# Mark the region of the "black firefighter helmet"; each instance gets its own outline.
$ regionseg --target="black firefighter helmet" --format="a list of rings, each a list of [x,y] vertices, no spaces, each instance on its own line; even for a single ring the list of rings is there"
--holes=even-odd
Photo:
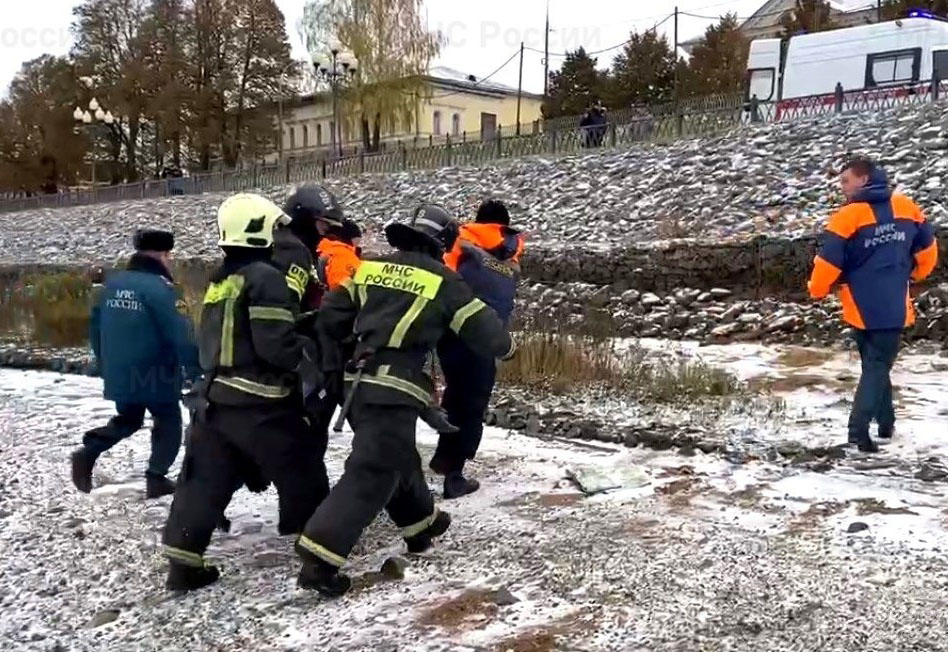
[[[283,211],[291,218],[290,229],[309,246],[313,247],[320,237],[321,233],[316,225],[317,221],[324,221],[329,228],[342,226],[344,215],[341,207],[335,195],[323,186],[314,184],[306,184],[296,187],[291,195],[286,200]]]
[[[386,237],[389,243],[398,250],[409,250],[421,247],[431,250],[432,254],[439,258],[447,251],[452,249],[459,235],[459,227],[457,222],[444,207],[436,204],[421,204],[414,212],[411,220],[408,224],[397,222],[392,222],[385,226]]]

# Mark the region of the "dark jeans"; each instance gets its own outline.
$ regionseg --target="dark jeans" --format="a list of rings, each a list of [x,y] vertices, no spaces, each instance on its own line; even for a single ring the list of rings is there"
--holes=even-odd
[[[97,456],[134,434],[142,427],[146,410],[150,413],[153,419],[151,455],[146,473],[150,475],[165,476],[176,457],[182,441],[182,419],[179,404],[175,402],[144,405],[116,403],[117,415],[110,420],[108,424],[88,431],[83,438],[84,447]]]
[[[893,330],[854,330],[853,333],[861,358],[862,371],[849,420],[849,439],[854,440],[867,439],[869,435],[869,427],[872,420],[876,420],[881,434],[891,434],[894,428],[895,420],[890,373],[898,354],[902,329]]]
[[[488,406],[496,379],[496,363],[494,359],[479,355],[470,350],[460,339],[447,335],[439,345],[438,353],[445,380],[445,388],[442,399],[442,407],[446,411],[449,422],[460,429],[457,433],[440,435],[435,455],[451,471],[462,471],[466,461],[474,459],[482,438],[484,414]]]

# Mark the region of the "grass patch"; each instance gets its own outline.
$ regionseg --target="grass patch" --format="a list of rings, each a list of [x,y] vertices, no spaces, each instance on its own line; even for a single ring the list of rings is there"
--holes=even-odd
[[[0,290],[0,330],[6,336],[55,347],[81,346],[87,342],[92,283],[91,276],[73,273],[56,273],[52,274],[29,275],[14,279],[5,279]]]
[[[651,354],[639,345],[621,346],[611,338],[556,331],[531,331],[517,333],[518,353],[514,359],[499,366],[498,380],[503,383],[563,394],[592,384],[619,391],[647,400],[670,403],[709,397],[726,397],[740,393],[747,388],[730,372],[695,359],[670,359],[666,356]]]
[[[51,347],[82,347],[88,345],[89,320],[93,302],[92,283],[101,272],[93,268],[86,271],[76,271],[0,276],[0,337]],[[178,284],[179,297],[183,302],[183,309],[196,324],[199,319],[206,282],[206,275],[192,272],[181,274],[184,282]]]

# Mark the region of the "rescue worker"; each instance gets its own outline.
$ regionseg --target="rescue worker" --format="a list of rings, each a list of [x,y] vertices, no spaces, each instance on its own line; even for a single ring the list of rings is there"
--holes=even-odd
[[[438,353],[445,380],[445,389],[441,403],[449,421],[460,430],[455,434],[442,434],[429,466],[435,472],[445,476],[443,490],[445,499],[453,499],[476,491],[480,485],[476,480],[464,478],[463,472],[466,461],[474,459],[482,437],[484,416],[495,384],[496,361],[469,348],[460,338],[449,332],[439,343]],[[475,296],[495,310],[507,326],[514,308],[514,301],[520,274],[519,263],[524,247],[522,234],[509,226],[510,218],[507,207],[499,201],[487,200],[479,208],[474,222],[462,225],[458,241],[445,257],[446,265],[459,273],[472,289]]]
[[[909,289],[910,282],[918,282],[930,275],[937,261],[937,245],[932,228],[917,205],[908,197],[893,193],[883,170],[869,159],[857,158],[847,163],[841,174],[840,186],[848,202],[831,217],[825,231],[808,286],[811,297],[818,299],[826,297],[838,282],[836,292],[842,304],[842,317],[851,326],[861,359],[862,371],[848,423],[848,439],[864,452],[878,452],[878,446],[870,437],[870,422],[876,420],[880,439],[890,439],[894,433],[895,420],[890,372],[898,353],[903,329],[914,324],[915,316]]]
[[[313,259],[321,241],[331,230],[341,228],[344,215],[335,195],[322,186],[313,184],[298,186],[285,202],[284,211],[291,219],[287,230],[277,229],[274,258],[283,269],[291,289],[298,296],[304,311],[310,311],[318,307],[323,291],[311,276],[315,274]]]
[[[317,245],[316,278],[322,292],[331,292],[353,276],[361,263],[359,246],[362,231],[356,223],[345,218],[337,225],[331,225]],[[351,356],[354,343],[351,337],[346,342],[339,342],[326,334],[317,320],[316,332],[319,344],[325,393],[312,409],[312,427],[317,439],[328,443],[328,433],[336,408],[343,403],[343,380],[344,366]]]
[[[279,498],[279,533],[298,534],[323,497],[325,469],[316,453],[317,446],[300,411],[300,385],[319,386],[315,345],[296,331],[297,298],[291,296],[284,276],[271,261],[274,225],[286,217],[279,207],[260,195],[238,194],[224,201],[218,211],[219,241],[225,260],[212,277],[203,302],[199,336],[200,360],[206,375],[199,392],[202,402],[194,411],[185,457],[163,538],[164,552],[171,563],[166,585],[173,590],[193,590],[217,581],[219,570],[205,563],[203,555],[215,526],[244,477],[245,468],[258,469],[265,481],[275,484]]]
[[[135,252],[124,271],[114,275],[100,288],[95,289],[96,299],[90,316],[90,341],[103,382],[105,399],[115,402],[117,414],[106,425],[88,431],[83,438],[83,445],[71,454],[71,479],[80,492],[92,491],[92,475],[95,463],[100,455],[142,428],[146,410],[153,419],[151,454],[146,471],[146,494],[149,499],[174,493],[175,484],[165,476],[178,454],[182,437],[182,418],[179,404],[185,378],[193,378],[199,373],[197,350],[190,336],[191,330],[187,318],[178,311],[171,269],[171,252],[174,246],[174,236],[169,231],[139,230],[133,238]]]
[[[338,572],[361,534],[383,507],[400,530],[411,553],[423,552],[450,527],[450,515],[437,510],[427,487],[415,443],[415,426],[421,411],[430,406],[433,384],[425,368],[432,363],[432,350],[447,330],[452,330],[481,355],[511,357],[515,347],[496,313],[475,297],[460,277],[441,263],[445,251],[452,248],[458,232],[457,224],[441,206],[423,205],[417,209],[410,224],[391,223],[384,229],[389,243],[399,251],[361,264],[354,278],[327,295],[319,314],[320,327],[339,342],[355,333],[357,345],[346,375],[347,403],[351,401],[350,419],[354,430],[352,449],[341,478],[310,519],[296,547],[303,561],[298,585],[331,596],[343,595],[351,586],[349,578]]]

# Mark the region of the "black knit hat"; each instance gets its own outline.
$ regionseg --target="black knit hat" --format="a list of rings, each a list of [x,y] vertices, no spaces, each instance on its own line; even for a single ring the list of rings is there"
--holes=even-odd
[[[499,224],[509,226],[510,222],[510,216],[507,208],[505,204],[497,200],[490,199],[483,202],[478,209],[475,220],[478,223],[486,223]]]
[[[355,222],[347,218],[343,220],[342,226],[339,230],[341,239],[347,242],[351,243],[353,239],[362,237],[363,233],[359,225]]]
[[[145,251],[168,252],[174,249],[174,236],[171,232],[154,229],[138,229],[133,238],[133,244],[136,251]]]

